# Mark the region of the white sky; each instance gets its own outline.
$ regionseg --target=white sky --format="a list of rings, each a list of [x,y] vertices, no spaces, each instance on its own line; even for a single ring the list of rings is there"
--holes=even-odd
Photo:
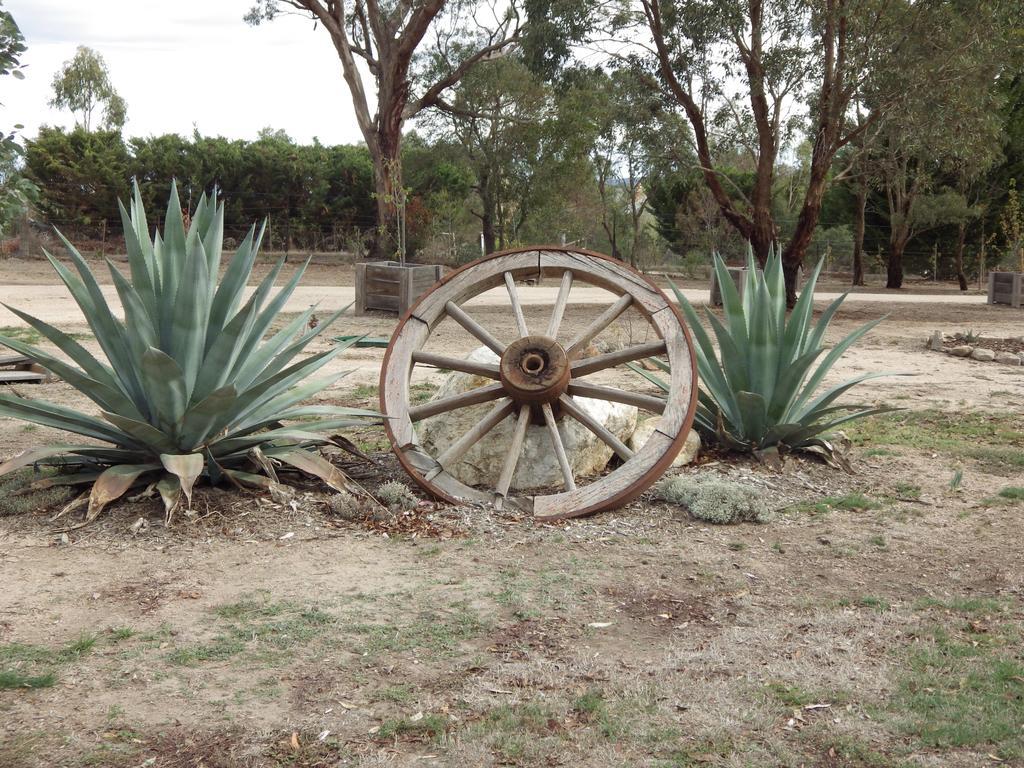
[[[338,59],[327,33],[307,19],[286,16],[253,29],[242,20],[254,0],[5,0],[4,7],[12,14],[24,34],[28,50],[21,61],[28,65],[22,82],[7,76],[0,81],[0,128],[22,122],[25,136],[34,137],[40,124],[73,126],[73,115],[46,106],[52,96],[51,79],[63,63],[72,57],[78,44],[97,50],[106,61],[114,87],[128,103],[125,137],[178,133],[189,137],[195,126],[203,134],[253,140],[261,128],[283,129],[298,142],[309,142],[315,135],[325,144],[361,142]]]

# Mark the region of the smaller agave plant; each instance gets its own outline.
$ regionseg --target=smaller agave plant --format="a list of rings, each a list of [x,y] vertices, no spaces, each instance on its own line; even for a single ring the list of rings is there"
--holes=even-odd
[[[356,340],[301,358],[301,353],[337,319],[341,311],[309,330],[312,307],[270,334],[271,327],[302,277],[305,265],[274,295],[273,288],[284,262],[279,262],[243,302],[264,230],[253,227],[230,260],[219,283],[225,208],[203,194],[186,230],[176,188],[172,185],[163,231],[151,237],[137,184],[129,210],[120,205],[131,277],[106,261],[124,313],[123,321],[112,311],[87,263],[62,235],[74,272],[51,255],[45,254],[81,309],[106,359],[99,359],[64,331],[14,308],[7,307],[61,351],[70,362],[18,340],[0,335],[0,343],[39,362],[96,404],[100,417],[52,403],[6,394],[0,395],[0,415],[73,432],[88,441],[50,446],[26,452],[0,465],[0,476],[29,465],[53,465],[60,472],[37,481],[37,486],[92,484],[85,520],[92,520],[109,504],[136,486],[152,485],[162,498],[169,519],[183,497],[189,503],[198,478],[256,488],[278,488],[275,466],[298,470],[341,490],[350,485],[344,474],[318,452],[318,446],[340,443],[326,434],[380,418],[368,410],[302,403],[336,382],[344,373],[305,381]]]
[[[676,286],[672,287],[695,340],[697,366],[701,384],[695,418],[697,428],[727,449],[761,454],[782,449],[811,451],[840,462],[826,436],[845,422],[897,409],[844,404],[836,405],[835,401],[856,385],[870,379],[895,374],[878,372],[863,374],[818,393],[818,388],[834,364],[852,345],[885,318],[876,319],[855,330],[829,350],[823,343],[826,330],[847,294],[835,299],[813,324],[813,293],[823,262],[817,264],[787,320],[785,291],[781,262],[773,249],[762,272],[757,271],[752,252],[748,251],[746,278],[742,299],[720,255],[714,254],[714,267],[722,295],[725,323],[710,311],[706,313],[719,347],[717,351],[690,303]],[[667,386],[658,376],[630,363],[632,369],[667,391]],[[667,371],[665,362],[652,358],[653,365]]]

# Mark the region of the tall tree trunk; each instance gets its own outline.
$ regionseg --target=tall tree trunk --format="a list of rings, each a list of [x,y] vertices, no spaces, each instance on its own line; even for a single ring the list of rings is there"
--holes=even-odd
[[[956,273],[959,285],[960,291],[967,291],[969,286],[964,270],[964,266],[963,257],[965,248],[967,225],[965,221],[961,221],[958,226],[958,237],[954,256]]]
[[[483,213],[481,217],[483,240],[484,238],[484,248],[487,254],[493,253],[497,251],[497,241],[495,225],[495,205],[493,199],[489,194],[482,198],[482,203]]]
[[[794,232],[782,256],[785,281],[787,307],[792,308],[797,301],[796,286],[800,268],[802,267],[804,256],[810,243],[820,215],[822,201],[826,185],[827,167],[823,164],[812,165],[811,174],[803,203]]]
[[[373,161],[377,220],[370,250],[371,257],[377,259],[397,259],[400,255],[404,260],[405,254],[399,254],[401,243],[399,228],[399,198],[403,195],[401,158],[402,120],[400,112],[395,112],[394,108],[384,116],[391,118],[383,120],[375,135],[373,145],[367,144]]]
[[[852,285],[857,286],[866,285],[864,271],[864,255],[863,248],[865,232],[865,216],[868,187],[866,177],[862,176],[858,181],[856,198],[854,226],[855,224],[853,251],[853,274]]]
[[[903,266],[903,255],[910,236],[908,224],[899,224],[891,229],[887,271],[887,282],[886,287],[892,289],[901,289],[904,277]]]

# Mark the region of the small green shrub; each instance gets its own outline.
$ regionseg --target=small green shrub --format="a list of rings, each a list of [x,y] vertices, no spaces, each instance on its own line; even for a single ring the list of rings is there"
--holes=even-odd
[[[405,484],[396,480],[390,480],[380,485],[376,492],[376,496],[380,502],[391,509],[405,510],[410,509],[417,504],[417,499]]]
[[[729,524],[747,521],[756,522],[765,522],[772,518],[772,511],[766,503],[761,491],[733,482],[716,478],[699,479],[686,476],[678,476],[661,481],[654,489],[659,499],[684,506],[695,518],[716,524]]]

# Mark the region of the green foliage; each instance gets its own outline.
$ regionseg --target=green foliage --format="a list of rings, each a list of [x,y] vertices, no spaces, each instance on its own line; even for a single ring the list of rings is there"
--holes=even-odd
[[[17,136],[23,125],[16,124],[11,128],[0,126],[0,239],[10,236],[13,226],[24,214],[37,197],[38,190],[32,182],[24,178],[20,172],[19,163],[23,150]],[[23,80],[21,57],[27,49],[20,29],[10,13],[2,8],[0,2],[0,76],[9,75]]]
[[[344,488],[344,475],[311,448],[332,442],[320,433],[368,422],[370,411],[332,406],[302,406],[303,401],[338,380],[343,373],[306,382],[307,378],[339,355],[348,345],[340,345],[295,362],[306,347],[336,320],[340,312],[310,330],[311,307],[271,334],[271,326],[306,269],[301,267],[276,295],[271,295],[284,261],[274,268],[245,303],[243,297],[263,235],[253,227],[228,264],[219,285],[224,208],[201,196],[186,232],[176,188],[172,187],[163,232],[150,239],[148,221],[136,186],[130,212],[121,207],[131,277],[107,263],[126,316],[123,322],[113,314],[85,260],[68,240],[63,240],[75,271],[46,255],[84,314],[108,362],[100,361],[71,337],[43,321],[12,308],[15,313],[57,347],[70,362],[6,335],[0,342],[51,370],[101,408],[101,419],[65,407],[8,394],[0,395],[0,415],[66,430],[99,443],[64,444],[33,450],[0,465],[0,476],[31,464],[57,465],[64,473],[51,484],[93,484],[88,513],[90,519],[136,484],[155,482],[170,516],[182,496],[190,502],[193,483],[200,477],[266,488],[278,486],[272,460],[320,478],[336,489]]]
[[[25,74],[21,71],[24,65],[19,61],[27,49],[23,36],[18,25],[9,11],[3,10],[0,4],[0,76],[11,75],[18,79],[23,79]]]
[[[982,747],[1002,760],[1014,761],[1024,756],[1024,733],[1019,726],[1024,720],[1024,667],[1015,653],[1019,642],[1015,627],[1001,625],[984,632],[963,636],[940,627],[933,629],[910,655],[898,685],[895,702],[900,712],[905,713],[904,729],[926,747],[943,749],[971,747]]]
[[[695,518],[716,524],[729,524],[747,521],[756,522],[767,522],[772,516],[772,511],[768,506],[761,491],[757,489],[726,480],[713,478],[698,478],[682,475],[664,480],[654,487],[655,494],[659,499],[684,506]]]
[[[45,217],[64,228],[98,236],[104,221],[110,233],[121,228],[116,196],[127,178],[135,177],[146,209],[161,208],[166,188],[175,179],[183,195],[196,198],[217,188],[225,202],[226,236],[238,242],[247,234],[243,223],[269,216],[271,230],[265,238],[270,248],[290,245],[325,250],[341,250],[352,233],[371,228],[374,214],[372,167],[366,147],[348,146],[300,145],[278,132],[263,131],[255,142],[196,135],[188,139],[174,134],[129,139],[127,145],[117,133],[44,127],[28,146],[25,175],[42,190],[38,207]]]
[[[80,124],[87,132],[91,130],[93,113],[97,107],[103,106],[105,111],[103,126],[105,130],[120,132],[126,120],[126,104],[113,87],[105,62],[99,53],[85,46],[79,46],[74,57],[65,63],[55,75],[52,83],[54,95],[50,102],[51,106],[81,114]]]
[[[772,253],[763,272],[756,270],[752,255],[748,253],[746,281],[742,300],[720,256],[715,255],[715,268],[723,299],[725,324],[708,310],[707,316],[721,349],[718,353],[691,305],[679,289],[672,286],[694,336],[698,370],[701,382],[695,425],[728,449],[744,451],[790,448],[824,447],[820,436],[849,421],[893,409],[833,404],[854,385],[887,374],[866,373],[817,394],[819,386],[836,361],[859,339],[882,320],[874,320],[846,336],[815,365],[825,351],[824,336],[830,322],[845,298],[845,294],[831,303],[815,325],[812,321],[814,290],[821,263],[809,277],[788,319],[780,258]]]
[[[36,138],[27,142],[24,175],[41,189],[37,208],[49,221],[69,231],[84,229],[92,234],[99,234],[102,221],[114,225],[120,221],[117,195],[130,175],[131,159],[119,133],[104,131],[89,132],[79,126],[70,131],[43,126]]]

